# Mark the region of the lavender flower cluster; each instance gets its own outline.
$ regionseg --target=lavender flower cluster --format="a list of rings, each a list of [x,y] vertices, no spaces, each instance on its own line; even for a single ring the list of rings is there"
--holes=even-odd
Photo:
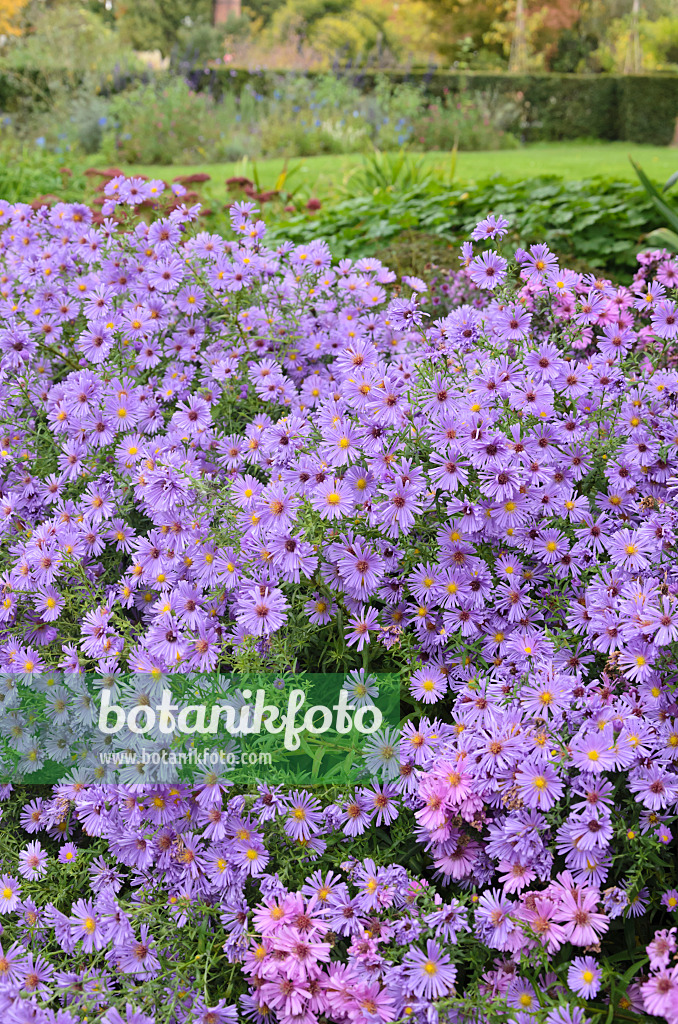
[[[424,313],[426,282],[394,275],[374,259],[333,263],[325,242],[268,249],[252,203],[232,206],[236,243],[200,230],[198,208],[163,202],[161,182],[109,181],[101,225],[85,206],[59,204],[50,210],[0,203],[0,538],[0,737],[5,761],[24,774],[60,758],[95,714],[81,679],[92,672],[123,706],[154,703],[168,674],[258,665],[289,677],[304,669],[354,669],[355,698],[369,701],[379,669],[402,672],[405,722],[371,739],[364,786],[287,790],[265,783],[242,792],[224,774],[192,785],[113,785],[96,774],[103,743],[84,749],[68,780],[36,798],[5,786],[0,887],[0,1015],[11,1024],[194,1024],[436,1021],[577,1024],[651,1014],[676,1021],[675,929],[654,930],[678,909],[673,826],[678,806],[676,498],[678,265],[665,251],[645,253],[630,289],[563,269],[544,245],[502,253],[506,222],[491,216],[478,225],[448,293],[469,299],[429,325]],[[19,685],[47,695],[56,723],[46,746],[18,704]],[[156,202],[153,218],[134,214]]]

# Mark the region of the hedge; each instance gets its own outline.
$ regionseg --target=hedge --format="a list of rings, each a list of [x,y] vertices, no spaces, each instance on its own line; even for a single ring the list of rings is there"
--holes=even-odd
[[[430,70],[367,72],[349,70],[341,73],[366,92],[373,90],[377,75],[387,76],[395,83],[408,82],[422,85],[430,98],[440,98],[449,93],[491,91],[510,96],[522,95],[523,116],[511,129],[527,141],[552,141],[587,138],[667,145],[672,141],[678,112],[678,75],[602,75],[478,73]],[[240,68],[192,72],[191,79],[196,89],[209,89],[217,95],[227,90],[241,91],[248,84],[264,95],[280,85],[281,74],[267,71],[251,72]],[[311,79],[316,73],[306,73]]]
[[[56,71],[51,69],[47,75],[41,68],[4,65],[0,62],[0,113],[24,113],[33,109],[49,109],[55,93],[64,92],[74,94],[84,87],[84,73],[67,69]],[[118,68],[114,72],[101,76],[96,88],[97,95],[109,95],[121,92],[134,85],[151,81],[153,74],[150,70]]]
[[[505,96],[520,97],[523,114],[510,129],[526,141],[552,141],[587,138],[667,145],[673,140],[678,110],[678,75],[601,75],[484,73],[435,70],[366,71],[348,68],[337,72],[367,93],[373,89],[378,76],[386,76],[396,83],[408,82],[421,85],[432,99],[463,92],[494,92]],[[186,77],[197,90],[210,90],[216,97],[227,91],[241,92],[248,85],[263,95],[272,92],[286,76],[304,74],[311,80],[320,73],[256,71],[222,68],[190,71]],[[0,64],[0,112],[18,111],[31,103],[49,102],[49,86],[39,69],[24,69],[19,73]],[[101,92],[115,92],[127,87],[135,76],[120,75],[120,80],[102,82]],[[148,80],[151,76],[146,72],[137,77]]]

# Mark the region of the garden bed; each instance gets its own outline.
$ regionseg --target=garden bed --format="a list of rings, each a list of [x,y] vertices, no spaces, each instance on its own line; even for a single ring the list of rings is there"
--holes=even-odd
[[[373,256],[335,261],[324,239],[268,245],[265,223],[250,200],[230,206],[232,239],[206,229],[182,185],[113,177],[105,185],[101,224],[81,202],[32,208],[1,202],[0,397],[2,416],[0,741],[5,784],[0,791],[0,1016],[10,1024],[193,1024],[436,1021],[574,1024],[677,1017],[675,825],[678,794],[675,670],[678,633],[676,417],[678,399],[676,261],[660,250],[642,254],[629,287],[563,268],[545,243],[515,247],[501,215],[482,217],[461,249],[457,267],[427,284],[422,274],[397,276]],[[397,686],[397,721],[370,734],[342,773],[324,769],[326,751],[307,729],[308,761],[290,785],[272,764],[253,784],[227,768],[161,774],[144,752],[188,751],[202,738],[161,728],[164,690],[206,686],[233,713],[252,707],[254,683],[273,707],[308,693],[313,673],[329,676],[338,703],[375,707]],[[98,713],[103,703],[147,728],[119,734]],[[241,726],[229,730],[228,752],[261,750]]]

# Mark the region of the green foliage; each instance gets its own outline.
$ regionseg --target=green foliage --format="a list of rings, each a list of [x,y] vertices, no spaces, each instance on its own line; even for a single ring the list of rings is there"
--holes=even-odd
[[[622,76],[617,80],[619,121],[624,133],[621,137],[634,141],[668,145],[673,140],[678,114],[678,76],[631,76]]]
[[[124,65],[138,66],[132,52],[122,39],[98,15],[87,9],[68,4],[46,6],[30,31],[12,45],[2,62],[2,72],[9,77],[9,92],[14,82],[19,91],[21,84],[20,75],[27,74],[33,77],[38,69],[46,89],[70,84],[79,85],[86,81],[91,88],[103,77]]]
[[[658,65],[678,67],[678,20],[675,16],[665,16],[652,22],[644,21],[642,26],[644,35],[647,41],[648,47],[652,52],[654,58]]]
[[[208,61],[220,59],[224,53],[224,28],[217,28],[206,22],[200,22],[189,26],[182,26],[177,35],[171,54],[171,67],[180,70],[187,68],[200,67],[204,66]]]
[[[0,146],[0,196],[11,203],[22,202],[30,202],[43,195],[56,195],[64,201],[75,201],[82,200],[86,187],[86,180],[83,175],[82,168],[74,168],[71,161],[68,169],[62,167],[62,158],[41,148],[23,146],[11,139],[4,138]]]
[[[512,74],[499,72],[431,71],[413,71],[362,72],[358,79],[362,93],[374,91],[379,76],[394,85],[403,83],[422,87],[429,102],[451,94],[493,93],[516,104],[517,116],[505,128],[527,141],[551,141],[586,138],[629,141],[666,146],[672,140],[678,108],[678,75],[636,75]],[[253,80],[259,93],[267,94],[276,88],[277,74],[240,72],[234,77],[225,70],[216,73],[202,84],[207,88],[227,91],[244,88],[248,81]]]
[[[430,102],[414,124],[412,146],[423,151],[445,150],[454,145],[461,150],[475,151],[514,148],[518,145],[515,136],[505,129],[519,122],[521,108],[515,101],[494,91],[445,95],[440,102]]]
[[[380,52],[388,42],[386,27],[386,12],[356,0],[287,0],[273,15],[271,22],[271,31],[274,38],[283,43],[294,42],[299,53],[307,43],[318,53],[331,59],[339,55],[344,59],[362,59]]]
[[[158,49],[165,56],[170,54],[179,41],[182,30],[200,24],[210,25],[212,8],[211,0],[123,0],[119,0],[115,8],[116,20],[122,38],[138,50],[146,51]]]
[[[266,28],[271,22],[273,17],[277,10],[283,6],[285,0],[242,0],[242,9],[256,24],[262,28]]]
[[[378,151],[364,159],[362,167],[358,168],[352,175],[349,182],[349,191],[353,196],[381,190],[408,190],[434,181],[432,168],[427,168],[421,159],[416,159],[403,151],[397,154],[383,153]]]
[[[103,147],[104,158],[133,163],[165,163],[267,156],[299,157],[369,151],[373,147],[390,151],[409,144],[410,148],[427,149],[433,141],[439,148],[495,148],[516,143],[501,127],[515,112],[515,105],[500,96],[468,94],[461,102],[447,103],[435,123],[421,88],[406,84],[395,84],[378,77],[373,90],[365,94],[345,79],[329,74],[316,77],[297,76],[279,77],[274,89],[266,94],[249,85],[238,95],[224,91],[216,101],[208,91],[194,93],[182,80],[175,78],[126,92],[114,98],[110,107],[110,124]]]
[[[245,152],[238,144],[235,98],[225,99],[218,105],[210,96],[195,94],[181,78],[168,78],[120,94],[112,98],[109,110],[110,123],[104,135],[101,150],[105,160],[150,164],[170,164],[176,162],[199,162],[208,156],[218,160],[236,160]]]
[[[665,184],[661,193],[650,180],[642,169],[635,161],[630,160],[643,187],[667,226],[658,229],[650,233],[648,237],[652,243],[669,249],[678,252],[678,212],[671,207],[665,200],[664,195],[678,180],[678,172],[674,173]]]
[[[438,181],[418,183],[401,189],[377,188],[323,209],[314,215],[313,233],[326,238],[335,256],[354,258],[393,248],[403,237],[410,246],[413,232],[421,248],[425,236],[438,251],[443,243],[458,245],[488,211],[508,217],[515,242],[524,245],[544,240],[567,264],[588,270],[596,270],[622,280],[629,280],[636,265],[635,256],[643,236],[661,223],[654,205],[641,188],[630,183],[604,179],[568,182],[546,176],[515,183],[496,178],[469,189],[447,186]],[[309,228],[307,215],[295,215],[273,227],[273,236],[300,242],[308,237]]]
[[[118,35],[93,11],[68,4],[45,8],[36,20],[31,33],[14,43],[0,69],[0,108],[10,119],[14,136],[23,141],[33,142],[42,137],[49,147],[65,152],[75,145],[86,152],[96,152],[101,140],[101,119],[106,116],[105,93],[125,87],[144,72],[133,51],[123,45]]]

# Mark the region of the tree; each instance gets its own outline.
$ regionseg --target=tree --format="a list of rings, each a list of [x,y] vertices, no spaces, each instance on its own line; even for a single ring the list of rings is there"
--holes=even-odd
[[[506,32],[500,32],[502,24],[512,29],[513,0],[427,0],[430,27],[434,35],[436,48],[440,54],[451,61],[484,51],[500,63],[505,59]]]
[[[360,59],[372,54],[382,54],[389,46],[389,33],[386,27],[387,14],[382,5],[358,0],[288,0],[274,15],[271,31],[279,42],[295,41],[298,55],[303,54],[307,47],[326,58],[339,56],[351,59]]]
[[[167,57],[177,43],[182,29],[200,24],[211,24],[212,4],[211,0],[117,0],[114,9],[117,24],[122,38],[137,50],[158,50]]]
[[[26,6],[26,0],[0,0],[0,37],[17,36],[21,31],[19,23],[20,16],[24,7]]]
[[[257,29],[263,29],[269,26],[275,14],[284,4],[285,0],[242,0],[242,7],[243,13],[247,13],[252,20]]]

